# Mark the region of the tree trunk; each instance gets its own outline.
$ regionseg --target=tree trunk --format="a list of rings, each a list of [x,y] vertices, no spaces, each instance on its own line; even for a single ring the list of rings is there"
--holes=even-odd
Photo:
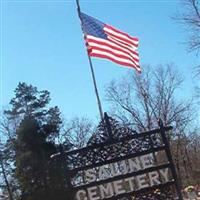
[[[5,168],[4,167],[2,158],[0,158],[0,163],[3,175],[4,180],[6,184],[6,188],[8,192],[9,196],[9,198],[10,200],[14,200],[13,197],[10,187],[7,177],[5,172]]]

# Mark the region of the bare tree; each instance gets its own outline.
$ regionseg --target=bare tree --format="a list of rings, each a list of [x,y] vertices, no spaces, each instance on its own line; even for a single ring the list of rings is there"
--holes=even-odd
[[[200,47],[200,1],[198,0],[183,0],[182,3],[184,8],[182,12],[178,13],[176,17],[175,15],[175,19],[180,20],[178,21],[182,23],[187,26],[187,30],[190,34],[189,43],[189,50],[194,51],[199,51]]]
[[[92,134],[93,129],[93,125],[91,121],[89,119],[85,118],[80,118],[76,117],[74,118],[65,124],[64,128],[64,132],[62,135],[61,141],[62,140],[64,141],[67,140],[73,145],[73,147],[77,148],[81,148],[86,146],[88,141]]]
[[[181,23],[185,26],[187,31],[189,35],[189,39],[187,40],[188,44],[188,47],[189,51],[194,51],[197,53],[197,57],[198,56],[200,48],[200,1],[198,0],[183,0],[181,1],[183,6],[180,12],[175,15],[177,16],[174,16],[174,19]],[[200,75],[200,65],[198,65],[197,68],[197,74]]]
[[[191,150],[188,148],[191,144],[188,134],[190,129],[192,129],[191,123],[194,117],[192,106],[192,100],[189,100],[178,98],[178,92],[181,93],[183,80],[179,74],[174,70],[175,66],[171,64],[170,65],[157,67],[155,70],[145,67],[146,71],[141,75],[129,75],[119,81],[112,81],[106,91],[106,99],[111,105],[111,110],[112,114],[126,125],[133,126],[133,128],[139,132],[148,130],[157,127],[157,120],[161,118],[165,126],[173,125],[174,129],[168,136],[170,140],[172,152],[178,175],[183,185],[192,178],[193,166],[197,165],[197,162],[191,158]]]
[[[4,184],[5,182],[5,186],[7,193],[8,191],[9,197],[10,200],[14,200],[12,191],[11,190],[10,184],[8,178],[7,174],[6,173],[4,162],[2,151],[0,153],[0,174],[2,174],[3,182]]]
[[[13,141],[14,135],[12,131],[14,129],[15,123],[11,123],[10,119],[9,121],[1,112],[0,117],[0,142],[0,167],[1,183],[0,188],[8,194],[10,200],[11,198],[11,200],[15,197],[14,196],[16,197],[15,192],[16,192],[15,187],[16,185],[14,181],[13,183],[14,178],[13,167],[14,167],[13,162],[14,157],[14,153],[12,150],[12,148],[14,144],[14,139]]]
[[[180,75],[176,72],[172,70],[175,67],[171,64],[166,67],[161,66],[155,70],[150,70],[150,68],[146,67],[146,72],[141,75],[130,75],[119,82],[113,81],[110,84],[107,88],[106,93],[106,97],[107,101],[111,103],[113,112],[115,116],[126,124],[133,125],[137,131],[143,131],[151,129],[157,124],[157,121],[160,117],[163,121],[164,125],[178,125],[185,129],[184,125],[192,119],[191,110],[191,101],[181,101],[176,98],[177,90],[180,89],[183,80]]]

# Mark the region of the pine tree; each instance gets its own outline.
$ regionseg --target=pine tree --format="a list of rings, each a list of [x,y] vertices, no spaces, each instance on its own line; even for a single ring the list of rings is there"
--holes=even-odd
[[[59,109],[56,107],[49,108],[48,105],[50,101],[50,93],[45,90],[39,92],[37,88],[20,82],[15,91],[15,97],[10,101],[11,109],[4,112],[8,120],[10,120],[13,124],[13,137],[7,141],[12,141],[11,150],[14,154],[14,156],[11,165],[15,164],[14,176],[19,186],[21,200],[56,200],[62,200],[66,199],[70,200],[69,194],[71,194],[67,184],[69,180],[66,173],[67,164],[63,158],[59,157],[55,159],[50,158],[51,155],[60,151],[60,147],[67,149],[69,148],[69,144],[65,141],[65,145],[56,143],[56,138],[60,133],[60,129],[62,122]]]

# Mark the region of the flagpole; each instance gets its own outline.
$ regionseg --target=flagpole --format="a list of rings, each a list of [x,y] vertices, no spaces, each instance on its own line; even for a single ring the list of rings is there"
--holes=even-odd
[[[93,82],[94,87],[97,100],[99,111],[99,115],[100,113],[101,120],[103,120],[103,112],[102,108],[101,103],[98,92],[96,80],[93,66],[92,61],[88,53],[87,52],[90,68],[92,76]],[[78,14],[81,22],[81,29],[82,27],[82,22],[80,10],[79,0],[76,0]],[[83,29],[82,30],[83,32]]]

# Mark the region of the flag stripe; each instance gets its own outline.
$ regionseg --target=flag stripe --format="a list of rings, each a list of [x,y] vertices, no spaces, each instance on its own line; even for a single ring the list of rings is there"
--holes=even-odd
[[[100,51],[104,53],[105,52],[109,53],[117,57],[128,60],[131,62],[133,62],[135,65],[139,65],[139,63],[133,59],[133,58],[126,54],[125,55],[120,52],[118,52],[108,49],[95,46],[92,48],[92,53],[94,49],[95,50],[98,50],[100,53]]]
[[[124,63],[123,66],[126,62],[129,66],[133,66],[139,68],[139,58],[138,54],[129,47],[130,48],[126,48],[122,46],[115,42],[103,39],[88,35],[85,35],[85,38],[88,48],[89,55],[92,56],[98,57],[98,54],[102,59],[101,53],[105,58],[105,55],[110,58],[112,58],[112,61],[115,61],[114,60],[118,62],[118,64],[122,62]]]
[[[133,67],[139,72],[141,72],[140,67],[139,67],[132,62],[127,61],[129,60],[119,58],[114,56],[115,55],[110,54],[106,52],[103,53],[96,50],[95,50],[90,53],[88,54],[91,56],[97,57],[106,58],[112,61],[125,66]]]
[[[128,34],[121,31],[109,25],[107,25],[105,26],[112,30],[116,32],[117,33],[121,34],[127,37],[135,42],[136,42],[137,45],[139,41],[138,38],[133,37],[129,35]]]
[[[107,35],[110,35],[119,39],[122,41],[124,41],[124,43],[126,43],[130,45],[136,46],[137,47],[138,46],[138,42],[137,42],[133,40],[132,40],[126,36],[123,35],[117,32],[113,31],[114,30],[107,28],[105,25],[104,30],[106,34],[107,32]]]
[[[101,45],[103,48],[103,46],[119,51],[129,55],[134,59],[138,61],[139,61],[139,57],[137,53],[133,52],[133,51],[131,52],[128,50],[120,47],[111,42],[107,42],[107,40],[105,40],[99,41],[97,37],[97,41],[96,39],[86,39],[86,43],[87,42],[89,46],[94,47],[92,46],[97,46]]]
[[[90,42],[89,44],[88,42],[88,46],[92,49],[98,49],[96,48],[100,49],[104,49],[107,50],[111,52],[113,52],[113,54],[118,54],[124,56],[125,56],[138,64],[139,64],[139,59],[133,57],[129,54],[127,54],[127,53],[120,50],[120,51],[110,47],[106,45],[98,45],[100,44]]]
[[[106,51],[102,50],[104,51],[96,49],[92,49],[89,53],[89,54],[93,54],[95,53],[100,55],[100,54],[109,56],[114,59],[122,62],[131,64],[133,66],[137,66],[137,64],[128,58],[126,58],[122,56],[118,56],[114,54],[111,52]]]
[[[121,42],[118,41],[114,38],[110,36],[108,36],[109,42],[110,40],[113,44],[114,43],[122,48],[126,49],[132,52],[136,52],[134,53],[138,54],[136,50],[138,49],[134,47],[134,49],[132,46],[132,48],[129,46],[125,45]]]
[[[133,42],[118,35],[109,30],[110,31],[105,30],[107,28],[105,28],[104,27],[105,33],[107,33],[108,36],[111,36],[117,40],[124,43],[125,44],[130,46],[131,48],[132,46],[136,48],[138,45]]]
[[[117,57],[117,58],[115,57],[111,54],[105,52],[104,54],[100,53],[96,51],[92,52],[88,55],[92,56],[104,58],[106,58],[118,63],[119,64],[120,64],[136,68],[137,66],[135,65],[131,62],[127,62],[127,60],[124,60]]]
[[[130,54],[134,57],[138,59],[139,59],[139,56],[137,52],[130,48],[126,48],[126,47],[120,44],[115,41],[112,41],[99,38],[93,36],[87,35],[86,37],[86,41],[88,42],[92,41],[90,42],[96,42],[96,43],[109,46],[113,48],[117,48],[123,51],[125,51]]]

